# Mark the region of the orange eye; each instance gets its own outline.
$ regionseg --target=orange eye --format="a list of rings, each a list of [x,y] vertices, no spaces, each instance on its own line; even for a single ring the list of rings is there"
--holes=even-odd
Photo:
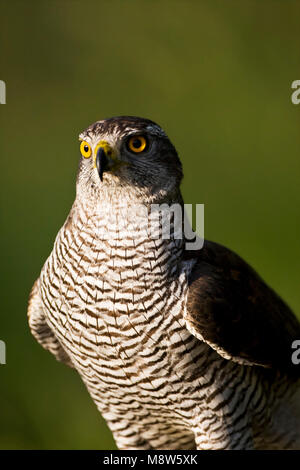
[[[89,158],[91,156],[92,152],[90,145],[85,141],[82,141],[80,145],[80,151],[83,157],[85,158]]]
[[[146,149],[147,143],[146,138],[142,136],[132,136],[128,141],[128,149],[132,152],[136,153],[140,153]]]

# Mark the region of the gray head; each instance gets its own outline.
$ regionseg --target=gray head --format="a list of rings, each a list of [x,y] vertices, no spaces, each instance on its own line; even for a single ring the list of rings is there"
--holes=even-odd
[[[144,202],[149,202],[172,199],[179,193],[179,187],[182,177],[182,166],[174,147],[163,130],[156,124],[150,120],[137,117],[121,116],[99,121],[91,125],[79,135],[81,156],[77,181],[77,194],[81,196],[111,197],[115,196],[138,199]]]

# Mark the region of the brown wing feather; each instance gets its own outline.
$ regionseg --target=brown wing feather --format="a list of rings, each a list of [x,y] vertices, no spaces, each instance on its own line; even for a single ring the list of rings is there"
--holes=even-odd
[[[290,309],[272,289],[267,286],[252,268],[237,255],[228,249],[215,243],[206,241],[202,250],[195,252],[186,252],[186,258],[197,259],[189,280],[190,285],[188,294],[186,320],[188,329],[195,335],[206,342],[222,356],[237,362],[253,365],[259,365],[276,369],[294,374],[300,375],[300,366],[293,365],[291,358],[293,351],[291,347],[293,341],[300,338],[300,324]]]

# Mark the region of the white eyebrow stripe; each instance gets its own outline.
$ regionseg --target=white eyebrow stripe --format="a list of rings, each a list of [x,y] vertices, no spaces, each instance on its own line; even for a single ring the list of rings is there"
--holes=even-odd
[[[113,128],[110,132],[104,132],[101,136],[102,139],[113,140],[117,140],[120,135],[128,134],[128,135],[132,134],[133,135],[141,132],[143,130],[133,126],[127,125],[121,132],[117,127]],[[146,132],[153,135],[160,137],[167,137],[166,133],[161,128],[160,126],[153,124],[148,124],[145,128]],[[82,140],[88,139],[92,141],[100,139],[98,133],[95,134],[92,130],[87,129],[87,130],[79,134],[79,139]]]

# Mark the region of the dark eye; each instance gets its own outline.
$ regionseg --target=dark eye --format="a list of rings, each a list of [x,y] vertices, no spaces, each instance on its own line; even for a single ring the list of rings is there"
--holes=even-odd
[[[132,136],[134,137],[130,137],[127,143],[128,150],[134,153],[139,153],[143,152],[146,149],[147,145],[147,141],[145,137],[143,136]]]

